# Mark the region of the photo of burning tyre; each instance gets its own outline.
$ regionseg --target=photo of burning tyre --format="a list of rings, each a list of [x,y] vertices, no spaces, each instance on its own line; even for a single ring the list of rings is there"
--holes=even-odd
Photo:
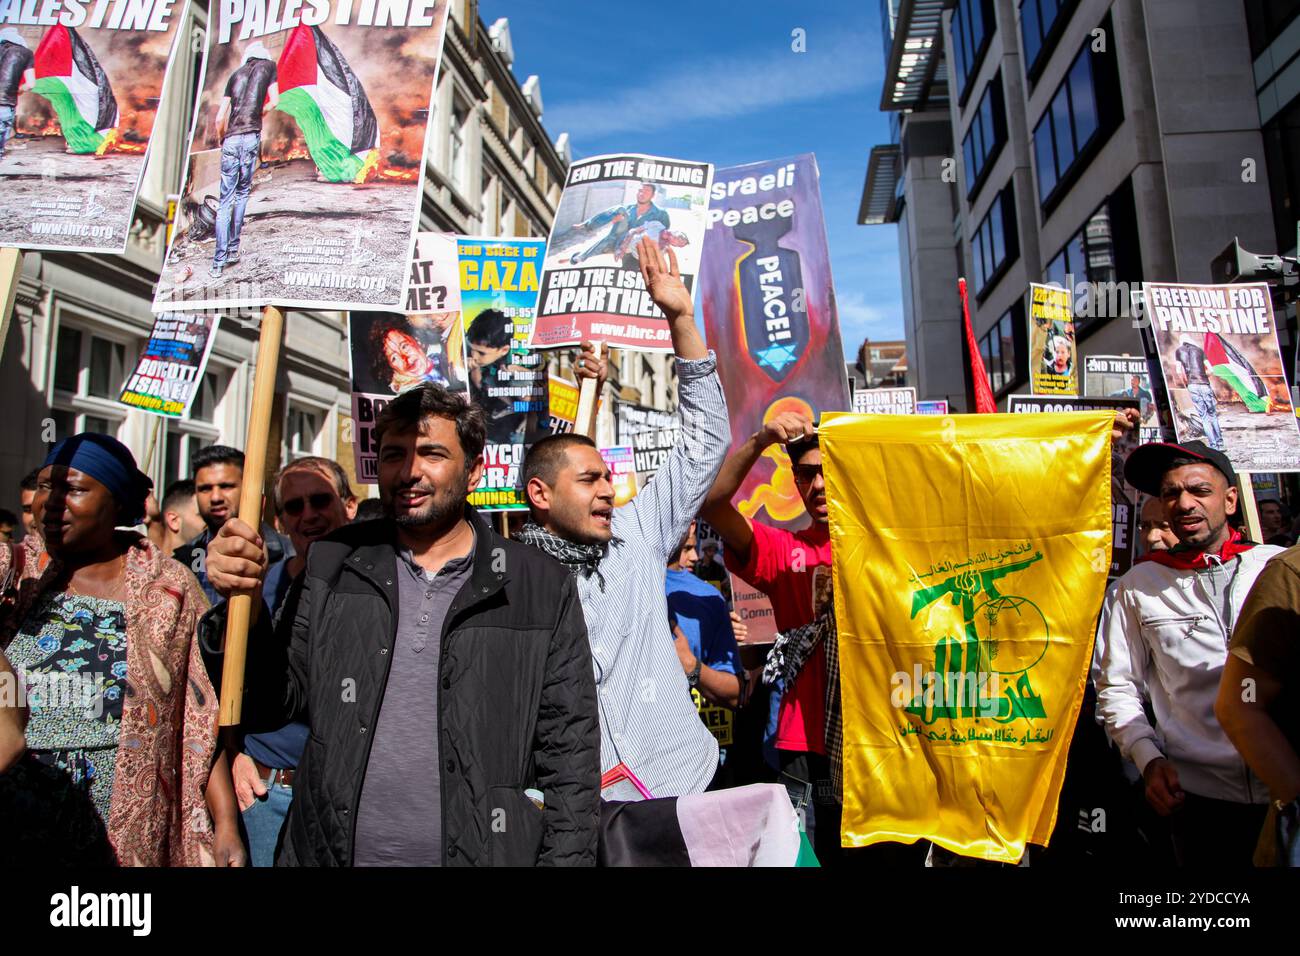
[[[56,19],[34,10],[14,13],[0,29],[0,244],[31,249],[124,253],[166,74],[184,15],[184,5],[164,0],[127,7],[125,0],[64,12]]]
[[[422,190],[422,161],[447,12],[447,0],[411,5],[405,16],[385,16],[385,26],[372,24],[373,8],[318,2],[284,19],[268,18],[256,0],[229,0],[214,6],[202,90],[174,232],[155,297],[154,310],[279,307],[401,311]]]

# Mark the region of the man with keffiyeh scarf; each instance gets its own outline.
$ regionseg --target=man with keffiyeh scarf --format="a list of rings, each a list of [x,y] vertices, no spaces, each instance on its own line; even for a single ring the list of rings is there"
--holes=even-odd
[[[707,351],[693,319],[691,297],[681,280],[672,250],[665,259],[655,244],[643,240],[639,257],[648,292],[667,318],[677,359],[682,437],[650,484],[631,502],[615,510],[610,473],[592,439],[576,434],[553,435],[534,444],[525,462],[522,477],[532,517],[517,537],[567,565],[574,573],[588,628],[597,681],[602,743],[601,773],[621,768],[635,777],[654,798],[699,793],[709,787],[718,769],[718,743],[698,718],[669,626],[665,592],[665,565],[684,537],[718,471],[729,444],[730,424],[713,354]],[[588,348],[579,376],[603,378],[601,364]]]

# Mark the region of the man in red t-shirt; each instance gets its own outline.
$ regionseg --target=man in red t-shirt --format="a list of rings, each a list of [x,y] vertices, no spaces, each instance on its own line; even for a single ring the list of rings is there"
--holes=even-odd
[[[770,598],[777,629],[783,632],[809,623],[829,609],[831,552],[821,454],[813,422],[799,413],[778,413],[726,460],[700,514],[722,537],[727,568]],[[783,780],[797,809],[803,813],[807,835],[823,865],[840,857],[840,807],[833,794],[825,737],[826,662],[824,645],[817,646],[790,686],[785,687],[778,716],[776,742]],[[795,533],[746,518],[730,503],[750,470],[770,445],[784,443],[791,459],[796,486],[813,523]]]

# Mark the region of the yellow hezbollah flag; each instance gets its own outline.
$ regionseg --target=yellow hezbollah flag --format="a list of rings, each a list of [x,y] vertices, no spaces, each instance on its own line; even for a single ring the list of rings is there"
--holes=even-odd
[[[846,847],[925,838],[960,855],[1005,862],[1019,861],[1027,841],[1046,846],[1054,822],[1069,744],[1084,691],[1095,628],[1111,558],[1110,413],[1067,413],[912,416],[825,414],[819,427],[829,510],[843,714],[844,799],[842,837]]]

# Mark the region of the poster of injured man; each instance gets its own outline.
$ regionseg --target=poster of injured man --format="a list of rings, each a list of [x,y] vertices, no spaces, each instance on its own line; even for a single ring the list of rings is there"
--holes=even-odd
[[[185,15],[185,0],[102,0],[94,4],[65,0],[45,0],[41,3],[0,0],[0,245],[30,249],[124,253],[169,65]]]
[[[597,340],[608,342],[611,346],[649,351],[672,351],[667,321],[647,292],[640,271],[638,247],[642,238],[652,241],[662,253],[674,252],[684,284],[694,294],[706,224],[712,165],[631,154],[593,157],[571,165],[549,240],[531,345],[539,349]]]
[[[309,0],[282,8],[271,0],[213,0],[204,75],[175,230],[155,295],[154,310],[279,307],[402,311],[422,191],[422,174],[431,106],[447,16],[447,0]]]

